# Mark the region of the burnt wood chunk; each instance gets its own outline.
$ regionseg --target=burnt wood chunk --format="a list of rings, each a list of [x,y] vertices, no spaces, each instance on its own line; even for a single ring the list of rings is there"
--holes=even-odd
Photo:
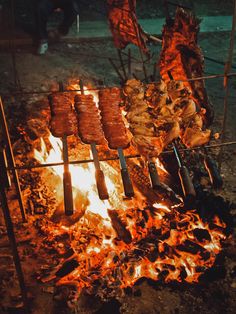
[[[197,240],[201,242],[203,242],[205,240],[211,241],[211,237],[208,231],[209,230],[197,228],[193,230],[193,233]]]
[[[115,210],[108,210],[109,217],[111,218],[111,222],[113,227],[116,232],[118,237],[127,244],[131,243],[132,239],[130,232],[127,230],[127,226],[126,225],[121,219],[118,214]]]
[[[55,273],[56,277],[60,277],[61,278],[72,272],[73,270],[79,266],[79,264],[77,260],[73,258],[74,259],[67,260],[63,263],[59,270]]]
[[[180,251],[186,252],[194,254],[201,253],[201,254],[205,253],[205,249],[200,245],[194,242],[189,240],[185,240],[185,242],[177,246],[176,245],[176,249],[178,249]]]

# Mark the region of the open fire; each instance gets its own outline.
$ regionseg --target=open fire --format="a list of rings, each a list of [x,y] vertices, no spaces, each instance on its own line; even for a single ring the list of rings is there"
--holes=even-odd
[[[45,281],[55,280],[58,285],[71,285],[77,287],[77,296],[84,287],[89,292],[97,291],[100,287],[106,286],[110,293],[135,284],[140,278],[144,277],[167,282],[174,280],[181,282],[197,282],[204,271],[213,266],[217,255],[221,250],[221,241],[225,239],[224,231],[225,225],[216,215],[211,222],[202,221],[197,209],[186,211],[180,197],[171,206],[167,199],[160,202],[148,201],[140,191],[135,188],[135,196],[131,199],[124,198],[122,183],[119,173],[119,167],[114,163],[102,162],[101,166],[104,173],[107,187],[110,196],[108,200],[99,200],[94,176],[95,170],[93,163],[78,165],[70,165],[70,171],[72,176],[73,192],[76,220],[73,224],[51,223],[41,227],[50,239],[60,234],[68,234],[70,238],[70,245],[74,253],[67,259],[62,260],[60,264],[47,276],[40,280]],[[61,141],[51,135],[49,139],[52,147],[48,153],[45,144],[41,139],[41,151],[35,150],[35,158],[41,162],[61,162]],[[63,169],[59,165],[51,169],[55,175],[60,179],[55,187],[55,195],[58,202],[63,199],[62,182]],[[157,159],[156,167],[163,167]],[[77,151],[79,159],[84,158]]]

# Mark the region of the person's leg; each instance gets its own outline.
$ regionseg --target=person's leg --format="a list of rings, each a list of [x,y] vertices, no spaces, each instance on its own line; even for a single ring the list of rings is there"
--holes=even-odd
[[[39,0],[34,4],[36,4],[35,8],[36,28],[37,36],[39,40],[46,40],[47,38],[47,23],[49,15],[52,13],[55,8],[54,6],[54,2],[50,0]]]
[[[75,20],[78,13],[78,8],[77,1],[75,0],[57,0],[57,2],[60,2],[60,8],[62,9],[64,13],[64,17],[62,22],[59,26],[58,29],[60,33],[60,34],[65,35],[68,33],[70,28]]]

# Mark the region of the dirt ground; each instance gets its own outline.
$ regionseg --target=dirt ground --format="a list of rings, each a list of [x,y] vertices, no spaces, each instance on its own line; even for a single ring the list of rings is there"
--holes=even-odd
[[[13,67],[13,58],[8,49],[2,49],[0,53],[0,92],[9,120],[15,114],[11,108],[21,109],[24,102],[37,100],[45,97],[44,95],[34,94],[17,95],[17,82],[24,92],[45,92],[56,87],[59,80],[65,83],[71,80],[83,79],[85,85],[89,85],[94,87],[119,85],[120,81],[109,61],[110,57],[118,64],[117,53],[111,40],[81,40],[75,44],[63,43],[63,42],[51,44],[48,53],[44,56],[38,56],[34,54],[34,47],[18,47],[15,56],[18,82],[14,81],[16,77]],[[236,268],[235,260],[236,252],[232,237],[230,237],[231,245],[225,248],[225,255],[224,262],[225,272],[223,276],[220,271],[206,282],[195,285],[159,285],[145,280],[137,285],[134,291],[130,294],[125,295],[121,304],[115,301],[102,305],[99,299],[81,296],[78,313],[116,313],[139,314],[153,314],[158,313],[163,314],[212,313],[236,313],[236,307],[235,298],[236,280],[235,272]],[[219,64],[205,59],[205,74],[223,73],[225,61],[228,55],[229,39],[229,32],[216,32],[208,34],[200,34],[199,42],[205,56],[216,59]],[[236,145],[226,147],[223,159],[222,172],[224,183],[223,189],[217,192],[232,203],[236,204]],[[212,127],[215,132],[220,132],[223,118],[223,107],[225,92],[223,86],[223,78],[207,80],[206,84],[208,94],[214,106],[215,112],[215,120]],[[34,314],[55,313],[61,314],[67,313],[54,305],[51,291],[46,291],[42,294],[38,293],[41,287],[37,286],[34,292]],[[235,141],[236,99],[236,81],[232,78],[230,82],[230,90],[226,141]],[[152,75],[154,64],[158,59],[161,46],[159,44],[150,46],[154,57],[147,65],[147,72]],[[143,79],[143,74],[140,62],[132,62],[132,71],[138,78]],[[131,47],[132,55],[139,59],[139,54],[136,48]],[[236,205],[231,208],[232,218],[236,216]],[[233,73],[236,67],[236,54],[234,54],[234,68]],[[211,152],[216,156],[219,149],[215,149]]]

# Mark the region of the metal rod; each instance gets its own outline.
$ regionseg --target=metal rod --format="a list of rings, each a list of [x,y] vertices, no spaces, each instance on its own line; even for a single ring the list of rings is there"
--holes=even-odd
[[[73,215],[74,210],[73,197],[72,185],[71,176],[69,169],[69,160],[68,151],[67,136],[64,136],[62,139],[62,145],[64,166],[63,179],[64,200],[64,203],[65,215],[69,216]]]
[[[100,169],[100,165],[98,157],[98,153],[96,148],[96,144],[94,143],[93,143],[89,146],[91,146],[91,149],[93,157],[93,161],[96,169]]]
[[[177,147],[173,144],[173,148],[177,162],[178,163],[178,167],[181,167],[183,162],[182,163],[182,159],[180,155],[178,149],[177,151]]]
[[[185,79],[180,81],[186,82],[184,81],[196,81],[201,80],[218,78],[223,77],[227,77],[236,76],[236,73],[228,73],[226,74],[216,74],[212,75],[204,76],[193,78]]]
[[[155,160],[150,159],[149,161],[148,159],[148,168],[151,181],[152,185],[153,190],[154,189],[158,189],[159,188],[161,184],[160,183],[159,175],[156,167]]]
[[[23,203],[21,190],[17,171],[15,167],[15,162],[9,133],[6,120],[2,101],[1,96],[0,99],[0,119],[2,130],[3,135],[7,151],[8,152],[9,164],[12,169],[12,172],[15,185],[17,194],[18,202],[19,202],[20,210],[23,222],[26,222],[26,218],[25,209]]]
[[[131,78],[132,72],[131,67],[132,59],[131,54],[131,50],[129,47],[128,52],[128,77]]]
[[[4,148],[0,147],[0,175],[1,173],[0,180],[0,184],[4,186],[6,189],[10,188],[11,184],[11,180],[9,175],[9,171],[6,169],[8,168],[7,159],[6,155],[5,150]]]
[[[147,81],[148,83],[148,79],[145,65],[143,53],[141,47],[140,37],[137,29],[135,23],[134,19],[132,14],[131,13],[131,17],[134,29],[136,34],[136,39],[137,37],[139,51],[142,63],[143,70],[146,83]],[[129,8],[131,12],[132,4],[130,0],[128,0],[129,4]]]
[[[103,171],[101,170],[99,161],[98,154],[96,147],[96,143],[91,143],[91,149],[93,157],[95,168],[95,175],[96,183],[98,194],[100,199],[103,200],[109,199],[109,196],[108,191],[106,186],[105,177]]]
[[[212,159],[212,158],[208,153],[204,146],[203,147],[203,161],[204,165],[209,177],[211,184],[213,187],[213,188],[217,189],[221,188],[223,184],[223,180],[220,174],[216,161]]]
[[[121,49],[117,49],[117,51],[119,58],[121,66],[124,76],[125,80],[127,80],[127,75],[124,63],[123,61]]]
[[[131,179],[130,178],[128,170],[126,163],[125,157],[123,153],[123,149],[122,148],[118,148],[118,152],[121,169],[122,183],[123,181],[124,191],[126,196],[128,197],[132,197],[134,196],[134,192]]]
[[[228,54],[228,59],[225,65],[225,76],[226,74],[224,81],[225,92],[224,103],[224,113],[222,126],[221,137],[221,141],[223,142],[225,141],[226,133],[228,111],[228,109],[229,87],[229,82],[227,74],[229,73],[232,67],[233,55],[234,50],[234,46],[236,23],[236,0],[234,0],[234,8],[232,20],[232,27],[230,39],[230,44]],[[221,170],[222,161],[224,150],[222,146],[221,148],[218,156],[218,160],[219,170]]]
[[[64,162],[57,162],[55,163],[51,163],[43,164],[33,165],[15,166],[14,168],[10,167],[7,168],[7,170],[11,170],[14,169],[19,170],[34,169],[47,167],[62,166],[64,165]],[[233,142],[229,142],[218,144],[209,145],[203,146],[207,149],[218,148],[222,146],[227,146],[236,145],[236,141],[231,141]],[[88,159],[86,160],[82,160],[70,161],[69,164],[76,165],[95,162],[94,161],[93,159]],[[202,150],[201,146],[198,147],[181,149],[179,149],[179,152],[185,152],[183,151],[189,152],[197,150]],[[109,158],[104,158],[100,159],[100,162],[112,161],[119,160],[119,157],[111,157]],[[130,159],[141,158],[141,155],[137,154],[133,155],[126,155],[125,157],[126,159]],[[172,154],[173,154],[173,150],[166,150],[168,151],[164,151],[159,155]]]
[[[232,72],[233,73],[223,74],[214,74],[206,76],[197,77],[195,78],[191,78],[183,80],[181,81],[195,81],[200,80],[220,78],[231,77],[236,76],[236,73]],[[53,92],[49,90],[47,91],[27,91],[29,92],[23,91],[14,91],[9,94],[10,93],[2,93],[2,96],[7,97],[7,96],[18,95],[25,95],[50,94]],[[64,93],[81,92],[81,90],[80,89],[66,90],[66,89],[62,92]],[[104,89],[104,87],[102,88],[97,87],[95,88],[88,88],[87,91],[98,91]],[[118,70],[116,66],[111,58],[109,58],[109,60],[112,65],[115,69],[116,70]],[[124,80],[120,73],[119,74],[117,73],[122,80],[123,82]]]
[[[185,198],[184,202],[185,204],[188,208],[192,206],[194,206],[193,205],[196,195],[195,189],[191,178],[187,167],[184,164],[182,159],[175,142],[173,142],[173,148],[178,165],[178,173],[181,184],[182,190]]]
[[[158,61],[156,61],[153,66],[153,72],[152,77],[152,81],[155,81],[156,79],[157,67]]]
[[[122,83],[126,80],[125,79],[120,72],[116,65],[110,57],[109,60],[109,61],[115,70],[118,76],[121,80],[121,84]]]
[[[11,34],[9,41],[9,46],[11,51],[12,63],[13,68],[14,84],[15,88],[22,90],[22,89],[18,73],[17,69],[16,56],[15,40],[14,36],[15,26],[15,2],[16,1],[12,0],[10,2],[10,10],[11,14],[10,18]]]
[[[22,269],[21,264],[20,258],[18,252],[16,240],[14,232],[13,224],[11,219],[10,212],[7,201],[7,199],[4,187],[1,183],[0,189],[0,193],[1,205],[4,217],[8,237],[11,247],[13,259],[18,279],[22,297],[23,302],[25,311],[27,313],[29,313],[29,309],[28,305],[27,294],[24,277]]]
[[[69,171],[69,162],[68,149],[67,136],[65,136],[62,138],[63,150],[62,148],[63,154],[63,158],[65,171]]]

